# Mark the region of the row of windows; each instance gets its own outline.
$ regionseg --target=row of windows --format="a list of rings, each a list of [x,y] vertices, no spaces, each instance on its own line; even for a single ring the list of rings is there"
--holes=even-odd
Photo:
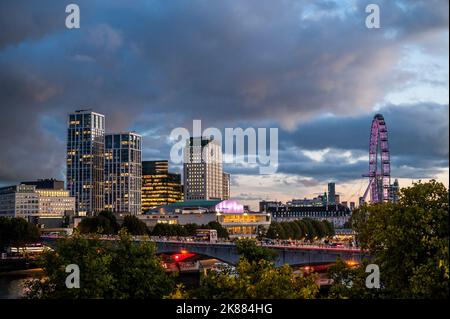
[[[98,129],[104,130],[105,128],[105,120],[104,116],[91,113],[87,113],[83,114],[70,114],[69,117],[69,125],[72,126],[92,127]]]

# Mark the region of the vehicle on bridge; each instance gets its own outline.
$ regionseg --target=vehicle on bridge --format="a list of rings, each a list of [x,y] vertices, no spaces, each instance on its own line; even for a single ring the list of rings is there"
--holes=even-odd
[[[199,240],[206,241],[204,242],[216,243],[218,239],[217,230],[213,229],[197,229],[196,232],[196,238]]]

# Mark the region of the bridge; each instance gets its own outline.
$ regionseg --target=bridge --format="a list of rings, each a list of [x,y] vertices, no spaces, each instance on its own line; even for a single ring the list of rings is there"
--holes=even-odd
[[[274,245],[265,245],[263,246],[272,249],[277,253],[277,257],[275,261],[275,266],[280,266],[286,264],[296,266],[320,264],[333,263],[339,258],[343,260],[359,263],[365,258],[371,258],[368,254],[356,248],[341,248],[310,246],[296,246]],[[226,242],[213,243],[203,242],[163,241],[155,240],[158,254],[165,253],[173,253],[185,251],[211,257],[233,265],[237,263],[240,257],[237,252],[235,244]]]
[[[369,254],[357,248],[340,248],[320,246],[302,245],[295,246],[281,245],[262,245],[265,247],[272,249],[277,253],[277,257],[275,261],[276,266],[287,264],[294,266],[312,265],[319,264],[333,263],[339,258],[348,262],[359,263],[365,258],[370,258]],[[229,264],[234,265],[238,262],[240,256],[237,252],[235,243],[229,242],[218,242],[214,243],[206,242],[193,242],[174,240],[151,239],[156,245],[156,254],[166,254],[179,253],[183,251],[217,259]],[[55,246],[58,237],[52,236],[42,236],[43,241],[51,247]],[[135,239],[136,243],[144,240],[142,239]],[[104,240],[115,240],[115,238],[108,238]]]

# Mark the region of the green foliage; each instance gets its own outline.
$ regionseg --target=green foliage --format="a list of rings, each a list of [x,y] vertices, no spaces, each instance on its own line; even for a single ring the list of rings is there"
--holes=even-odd
[[[315,231],[315,233],[318,238],[322,238],[326,236],[326,231],[327,231],[326,227],[323,222],[312,219],[311,222]]]
[[[287,222],[272,222],[266,234],[266,238],[279,239],[306,239],[311,240],[316,237],[320,238],[329,237],[334,235],[334,225],[326,220],[320,221],[307,218],[304,219]]]
[[[315,282],[316,276],[314,275],[305,276],[301,273],[294,273],[291,267],[287,264],[281,267],[275,267],[274,262],[277,255],[273,250],[264,247],[258,246],[254,240],[248,239],[236,241],[237,252],[242,255],[234,271],[231,267],[224,267],[219,271],[211,270],[201,276],[200,288],[192,290],[186,293],[181,286],[173,293],[168,298],[178,298],[189,297],[205,299],[216,299],[220,298],[233,299],[262,299],[281,298],[290,299],[299,298],[303,299],[316,297],[319,289]]]
[[[112,230],[111,229],[111,234],[117,234],[118,230],[119,232],[120,227],[114,214],[110,211],[103,211],[98,214],[99,219],[100,218],[104,218],[108,220]]]
[[[294,237],[294,232],[290,225],[291,225],[291,222],[281,222],[280,225],[283,228],[285,235],[286,238],[283,239],[293,239]]]
[[[228,232],[219,222],[215,221],[210,221],[206,226],[202,226],[199,228],[214,229],[217,231],[217,236],[220,238],[229,238],[229,236]]]
[[[4,251],[8,247],[20,247],[26,245],[26,244],[35,242],[39,240],[40,233],[38,228],[33,224],[22,218],[0,217],[0,251]]]
[[[306,224],[301,220],[295,220],[294,223],[296,223],[299,227],[301,231],[301,234],[299,238],[296,239],[304,239],[306,238],[307,230]]]
[[[287,238],[286,235],[285,231],[280,223],[273,221],[272,221],[266,234],[267,239],[268,238],[277,239],[283,239]]]
[[[305,218],[300,221],[305,225],[306,231],[305,238],[309,240],[312,240],[317,236],[316,231],[313,224],[311,219],[307,218]]]
[[[108,211],[102,211],[96,216],[91,217],[87,217],[81,220],[80,224],[78,226],[79,231],[83,234],[92,234],[96,233],[99,234],[112,235],[117,233],[120,227],[113,213]]]
[[[187,236],[195,236],[196,234],[196,230],[197,230],[199,226],[197,224],[193,223],[190,223],[183,226],[185,230]]]
[[[366,261],[358,267],[349,267],[342,259],[338,259],[336,263],[328,269],[328,276],[333,282],[333,283],[328,292],[328,298],[337,299],[364,299],[380,297],[380,289],[368,289],[365,283],[368,273],[364,272],[368,262]]]
[[[190,293],[187,291],[186,290],[184,285],[180,283],[178,284],[177,284],[174,290],[168,295],[163,298],[168,299],[189,299],[190,297]]]
[[[76,233],[73,237],[60,240],[56,250],[44,253],[39,263],[45,274],[44,279],[27,282],[27,298],[36,298],[53,299],[64,298],[68,299],[105,298],[161,298],[171,292],[174,287],[174,283],[170,276],[166,274],[155,254],[155,245],[149,242],[134,243],[126,231],[122,230],[119,233],[119,242],[108,242],[102,241],[97,238],[88,238]],[[75,264],[79,266],[80,272],[80,289],[68,289],[65,285],[66,276],[65,267],[70,264]]]
[[[261,260],[274,261],[277,256],[276,252],[271,249],[257,245],[256,241],[249,239],[244,239],[236,241],[236,247],[238,254],[247,260],[251,262],[258,262]]]
[[[221,298],[230,299],[292,299],[296,298],[305,299],[314,298],[318,292],[318,287],[315,282],[315,276],[305,276],[302,274],[294,274],[291,267],[287,265],[280,267],[275,267],[271,261],[263,260],[250,262],[246,259],[242,258],[237,265],[235,274],[229,267],[220,272],[214,271],[210,271],[207,275],[202,277],[200,288],[193,292],[194,297],[209,299],[217,299]]]
[[[370,205],[364,205],[353,212],[352,225],[357,233],[357,238],[362,248],[368,249],[373,258],[370,262],[379,265],[381,282],[383,287],[381,296],[388,298],[448,298],[449,292],[449,216],[448,212],[449,204],[449,193],[443,184],[433,180],[426,183],[416,183],[411,187],[401,190],[399,203],[393,204],[389,203]]]
[[[118,298],[122,299],[129,298],[135,299],[152,298],[161,298],[171,292],[174,287],[173,279],[167,274],[161,265],[160,259],[155,256],[156,249],[155,244],[150,242],[142,242],[138,244],[132,241],[126,231],[121,230],[119,233],[119,241],[117,247],[114,247],[112,257],[111,272],[115,281],[115,288],[112,298]]]
[[[322,223],[324,224],[326,231],[326,235],[327,237],[331,237],[335,235],[335,231],[333,223],[332,223],[327,220],[323,220]]]
[[[156,236],[196,236],[196,229],[213,229],[217,230],[217,234],[219,238],[229,238],[228,232],[221,224],[215,221],[211,221],[206,225],[188,224],[184,225],[159,223],[155,225],[155,226],[151,232],[151,235]]]
[[[154,227],[151,233],[151,235],[156,236],[185,236],[188,234],[187,233],[186,229],[182,226],[178,224],[157,223]]]
[[[348,222],[347,220],[343,225],[343,228],[350,229],[348,228],[352,228],[351,218]]]
[[[148,229],[145,223],[135,216],[129,215],[124,217],[124,222],[123,220],[122,228],[126,229],[129,234],[133,235],[145,235],[148,233]]]

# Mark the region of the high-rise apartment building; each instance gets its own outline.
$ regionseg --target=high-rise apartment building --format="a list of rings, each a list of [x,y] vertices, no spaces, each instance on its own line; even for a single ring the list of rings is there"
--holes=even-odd
[[[229,199],[230,199],[230,191],[231,185],[230,174],[224,172],[223,175],[223,194],[222,199],[226,200]]]
[[[184,152],[183,178],[184,184],[184,200],[198,200],[223,199],[223,182],[222,159],[222,152],[220,144],[213,139],[196,137],[187,140]]]
[[[143,161],[142,164],[142,212],[145,212],[155,207],[169,204],[174,202],[181,201],[183,197],[180,174],[173,173],[169,173],[167,160],[161,160],[157,161]]]
[[[105,135],[105,167],[104,174],[105,196],[105,209],[114,212],[136,215],[141,213],[141,187],[142,183],[141,136],[133,132],[109,134]]]
[[[72,196],[76,198],[76,211],[79,216],[92,215],[101,211],[104,207],[104,186],[103,182],[104,166],[104,147],[105,119],[104,115],[87,110],[79,110],[69,115],[68,121],[67,142],[67,188]]]

